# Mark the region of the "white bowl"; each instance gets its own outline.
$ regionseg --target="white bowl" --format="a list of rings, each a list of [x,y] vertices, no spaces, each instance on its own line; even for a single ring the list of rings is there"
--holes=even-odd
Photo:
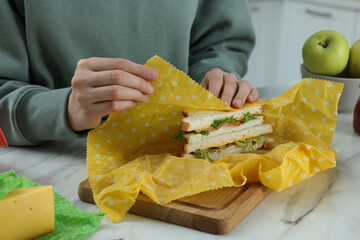
[[[311,78],[318,79],[327,80],[335,82],[344,83],[344,86],[342,94],[339,101],[338,108],[339,112],[351,112],[353,111],[360,94],[360,78],[348,78],[334,77],[316,74],[310,72],[305,68],[304,64],[301,64],[300,69],[302,77],[303,78]]]

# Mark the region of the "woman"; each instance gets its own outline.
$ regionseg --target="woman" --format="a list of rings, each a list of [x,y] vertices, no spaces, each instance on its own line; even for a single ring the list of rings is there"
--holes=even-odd
[[[149,82],[159,77],[156,71],[143,65],[152,55],[158,55],[189,75],[207,89],[226,103],[236,108],[241,108],[246,101],[253,102],[258,98],[258,92],[246,81],[241,81],[247,70],[247,60],[253,48],[255,39],[247,4],[245,0],[209,1],[176,1],[158,0],[154,1],[124,0],[101,1],[91,0],[84,1],[80,0],[46,1],[0,0],[0,127],[4,132],[10,145],[34,145],[49,140],[64,140],[84,136],[87,130],[97,127],[103,117],[110,113],[134,107],[137,102],[143,102],[154,90]]]

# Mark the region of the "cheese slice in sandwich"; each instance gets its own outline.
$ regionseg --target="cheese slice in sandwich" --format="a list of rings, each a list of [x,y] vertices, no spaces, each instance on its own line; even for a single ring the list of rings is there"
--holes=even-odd
[[[264,124],[265,117],[261,114],[263,111],[263,105],[258,103],[245,104],[244,108],[233,111],[192,110],[186,109],[182,110],[185,117],[182,121],[180,131],[170,138],[177,139],[185,139],[186,143],[183,150],[180,154],[181,157],[191,157],[205,159],[210,161],[215,160],[227,155],[232,154],[244,153],[262,148],[269,149],[273,143],[272,139],[262,136],[273,132],[272,128],[270,124]]]

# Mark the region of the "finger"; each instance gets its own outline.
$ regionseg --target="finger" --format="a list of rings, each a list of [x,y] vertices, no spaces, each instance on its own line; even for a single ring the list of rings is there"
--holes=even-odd
[[[223,74],[223,73],[219,68],[218,72],[217,70],[212,70],[211,73],[206,75],[205,78],[207,78],[208,84],[208,90],[216,96],[219,97],[221,91],[224,83]]]
[[[223,91],[221,96],[221,100],[228,105],[230,105],[235,94],[237,90],[238,86],[237,81],[238,83],[237,78],[234,74],[226,73],[225,72],[224,78],[224,82]]]
[[[202,82],[201,81],[201,86],[208,90],[208,84],[205,78],[204,78]]]
[[[158,74],[156,70],[146,66],[139,64],[133,62],[125,59],[119,58],[102,58],[92,57],[94,58],[83,59],[78,62],[78,67],[81,68],[89,69],[93,71],[100,71],[113,70],[117,69],[125,71],[147,80],[155,80],[158,78]]]
[[[106,101],[126,101],[145,102],[147,98],[146,97],[145,95],[138,90],[126,87],[115,85],[111,85],[113,86],[107,86],[95,88],[90,91],[91,92],[87,94],[89,97],[87,102],[94,103]]]
[[[105,102],[101,102],[92,104],[91,107],[91,114],[94,116],[101,116],[101,117],[114,112],[118,112],[124,110],[133,108],[136,106],[136,102],[132,101],[107,101]]]
[[[247,81],[243,80],[238,83],[238,89],[236,94],[232,102],[233,107],[235,108],[239,108],[243,107],[244,104],[251,90],[251,84]]]
[[[247,98],[247,102],[253,102],[257,100],[259,95],[259,93],[257,89],[256,88],[252,88],[250,92],[248,97]]]
[[[127,72],[119,70],[108,70],[110,71],[106,71],[94,72],[91,74],[92,76],[90,81],[88,81],[88,85],[92,87],[97,87],[114,85],[118,85],[135,89],[140,91],[145,94],[149,94],[153,93],[154,89],[154,87],[147,81],[141,78]]]

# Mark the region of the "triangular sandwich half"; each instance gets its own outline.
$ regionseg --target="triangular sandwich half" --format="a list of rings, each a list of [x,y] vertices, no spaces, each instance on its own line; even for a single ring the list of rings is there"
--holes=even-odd
[[[181,130],[170,138],[177,139],[186,139],[186,143],[183,150],[180,154],[181,157],[191,157],[205,159],[210,161],[218,159],[226,155],[244,153],[263,148],[267,149],[271,147],[273,140],[262,136],[273,132],[272,128],[270,124],[264,124],[265,117],[261,114],[263,111],[263,105],[259,103],[253,103],[247,104],[241,109],[234,111],[192,110],[188,109],[183,109],[184,118],[181,123]]]

